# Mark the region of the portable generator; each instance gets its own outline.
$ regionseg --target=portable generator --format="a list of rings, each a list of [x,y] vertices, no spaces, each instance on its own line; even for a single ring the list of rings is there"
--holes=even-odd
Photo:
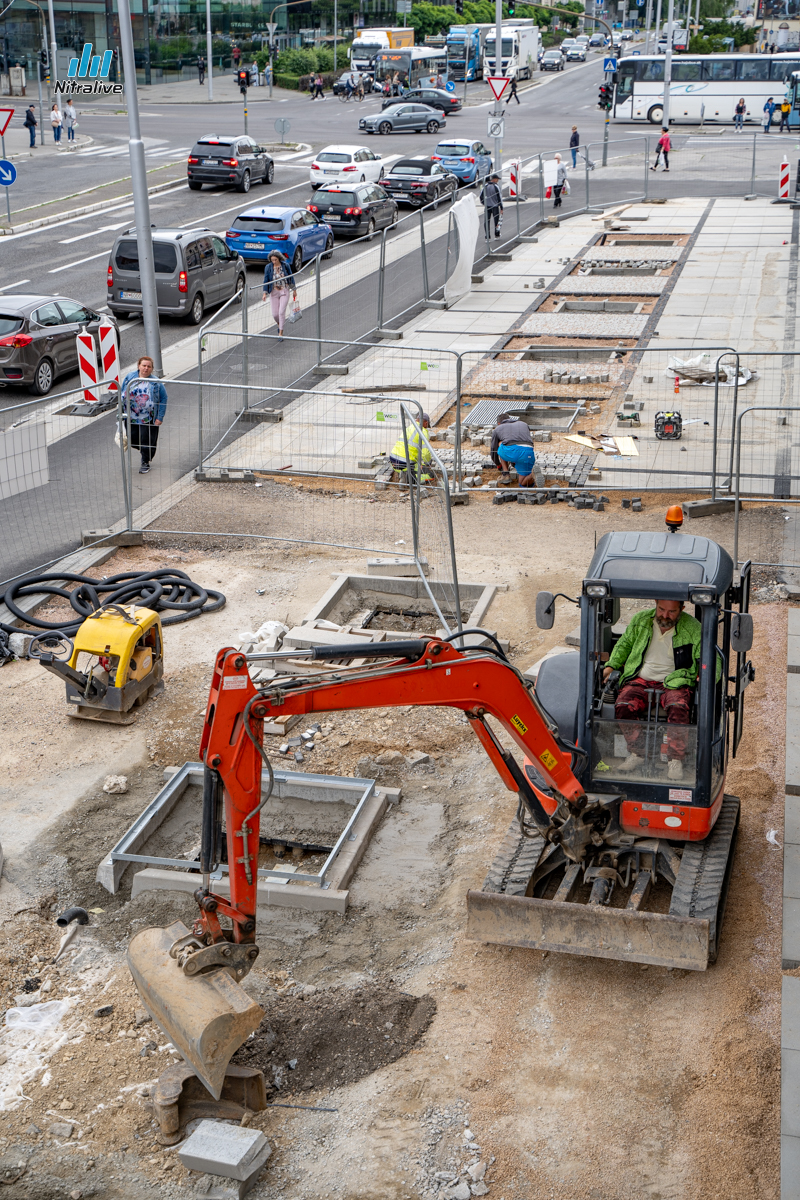
[[[654,430],[656,438],[660,440],[680,440],[682,436],[682,416],[680,412],[656,412],[654,423]]]
[[[75,717],[118,724],[130,724],[136,719],[131,710],[144,704],[148,697],[163,691],[163,642],[161,622],[159,614],[143,606],[109,604],[100,608],[84,621],[71,640],[61,633],[44,634],[34,639],[29,650],[30,657],[38,658],[43,667],[65,680],[68,714]]]

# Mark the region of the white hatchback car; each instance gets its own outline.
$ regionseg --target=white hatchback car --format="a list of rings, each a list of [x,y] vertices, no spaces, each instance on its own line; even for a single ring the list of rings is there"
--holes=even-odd
[[[355,184],[362,182],[379,182],[384,166],[380,155],[363,146],[332,145],[319,152],[310,166],[310,183],[314,189],[324,184],[336,182]]]

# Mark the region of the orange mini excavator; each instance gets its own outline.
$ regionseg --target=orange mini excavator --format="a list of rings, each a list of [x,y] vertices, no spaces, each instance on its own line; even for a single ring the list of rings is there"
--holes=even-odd
[[[315,660],[374,659],[374,665],[274,680],[258,690],[250,678],[247,655],[227,647],[217,654],[201,743],[204,787],[197,918],[191,932],[180,922],[139,932],[129,944],[129,966],[147,1009],[213,1095],[218,1099],[231,1055],[259,1023],[263,1012],[239,984],[258,957],[256,918],[260,811],[272,792],[273,772],[262,746],[263,721],[277,716],[396,706],[445,706],[462,710],[507,788],[518,796],[517,815],[481,890],[468,892],[468,934],[476,940],[701,970],[715,959],[738,821],[739,800],[723,793],[727,755],[741,737],[743,691],[754,672],[745,658],[752,639],[752,620],[747,612],[749,563],[735,584],[730,556],[708,539],[674,533],[611,533],[601,539],[577,601],[581,614],[581,651],[544,661],[534,690],[489,634],[481,647],[462,649],[452,644],[464,635],[286,652]],[[701,627],[698,682],[689,725],[680,727],[684,751],[680,787],[667,769],[665,719],[655,702],[642,725],[617,720],[602,671],[618,632],[619,599],[675,598],[693,606]],[[221,857],[224,817],[230,896],[212,891],[210,878]],[[541,626],[552,626],[554,596],[540,592],[536,611]],[[626,733],[638,737],[637,772],[620,770],[628,757]],[[489,725],[492,718],[525,755],[522,766]]]

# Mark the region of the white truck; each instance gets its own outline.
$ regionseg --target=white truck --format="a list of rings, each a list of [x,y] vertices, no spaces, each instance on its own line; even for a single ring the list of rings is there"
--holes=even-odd
[[[497,67],[495,60],[495,34],[491,33],[487,36],[484,48],[483,76],[501,74],[519,79],[530,79],[538,66],[538,57],[541,40],[538,26],[517,24],[512,27],[504,24],[502,32],[501,68]]]
[[[358,30],[350,48],[350,70],[356,72],[364,72],[369,71],[372,63],[378,53],[392,49],[414,46],[414,28],[391,27],[393,28],[364,28]]]

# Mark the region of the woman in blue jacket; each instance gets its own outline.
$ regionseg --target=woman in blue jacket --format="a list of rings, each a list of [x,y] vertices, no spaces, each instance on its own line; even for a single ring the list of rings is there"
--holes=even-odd
[[[122,380],[121,387],[123,395],[122,412],[126,414],[130,405],[130,432],[131,446],[141,452],[140,474],[150,472],[152,459],[156,451],[159,429],[164,419],[167,403],[167,393],[162,381],[150,377],[154,368],[153,360],[148,356],[143,356],[138,360],[136,371],[132,371]]]
[[[283,331],[290,290],[296,301],[297,295],[295,280],[287,259],[280,251],[274,250],[269,254],[264,276],[262,302],[270,298],[272,315],[278,326],[279,341],[283,339]]]

